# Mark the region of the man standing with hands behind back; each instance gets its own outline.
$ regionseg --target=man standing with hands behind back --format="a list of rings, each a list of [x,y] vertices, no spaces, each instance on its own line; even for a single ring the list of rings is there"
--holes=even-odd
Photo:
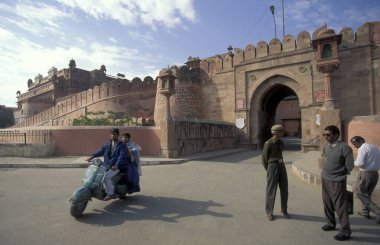
[[[271,221],[273,220],[273,212],[277,188],[278,184],[279,185],[281,197],[281,211],[286,219],[290,217],[287,211],[288,193],[288,181],[286,168],[283,159],[282,153],[284,144],[280,137],[283,131],[283,125],[275,125],[271,128],[272,138],[265,142],[262,153],[262,163],[267,172],[266,204],[266,211],[268,220]]]
[[[342,241],[349,240],[351,236],[351,230],[349,222],[347,195],[347,176],[354,167],[354,162],[352,150],[347,144],[339,140],[340,132],[339,128],[334,125],[326,126],[323,136],[328,143],[323,146],[322,155],[324,157],[325,163],[321,173],[322,179],[322,196],[325,214],[328,222],[320,228],[324,231],[328,231],[335,230],[336,225],[335,212],[337,213],[340,221],[341,230],[334,238],[335,240]]]

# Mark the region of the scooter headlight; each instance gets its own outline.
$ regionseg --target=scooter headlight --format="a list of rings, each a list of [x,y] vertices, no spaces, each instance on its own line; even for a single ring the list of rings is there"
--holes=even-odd
[[[102,162],[101,159],[97,158],[96,157],[93,161],[93,165],[100,167],[98,166],[100,166]]]

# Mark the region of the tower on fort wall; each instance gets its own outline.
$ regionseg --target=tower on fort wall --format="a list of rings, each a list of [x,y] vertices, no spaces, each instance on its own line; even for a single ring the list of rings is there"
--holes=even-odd
[[[173,74],[176,78],[175,83],[175,91],[174,95],[170,99],[170,103],[171,113],[173,117],[178,118],[201,118],[201,108],[202,104],[201,91],[201,77],[200,58],[195,58],[189,57],[189,58],[185,65],[179,67],[175,66],[170,68]],[[157,93],[156,97],[155,112],[155,122],[158,122],[164,114],[165,108],[165,97],[161,94]]]

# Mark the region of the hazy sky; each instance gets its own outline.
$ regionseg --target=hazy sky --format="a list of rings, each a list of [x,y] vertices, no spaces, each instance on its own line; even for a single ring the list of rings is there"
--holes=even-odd
[[[277,24],[277,37],[282,38],[282,17],[281,0],[44,0],[0,0],[0,61],[1,65],[0,80],[0,105],[16,106],[16,91],[27,92],[27,79],[34,79],[37,74],[47,75],[48,70],[53,66],[60,70],[68,67],[70,59],[74,59],[78,68],[89,70],[99,69],[102,64],[106,66],[108,74],[124,73],[129,80],[137,76],[143,78],[149,75],[155,78],[162,67],[184,64],[189,56],[205,58],[226,52],[229,45],[243,49],[249,44],[256,46],[259,41],[263,40],[269,43],[274,36],[274,28],[273,17],[269,9],[269,5],[275,5],[275,16]],[[285,16],[285,33],[297,36],[299,32],[306,30],[311,33],[326,22],[328,26],[338,32],[344,27],[350,27],[355,30],[367,21],[380,21],[380,0],[284,0]]]

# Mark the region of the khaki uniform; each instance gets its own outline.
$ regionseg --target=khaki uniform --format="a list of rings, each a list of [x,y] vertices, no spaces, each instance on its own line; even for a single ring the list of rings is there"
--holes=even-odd
[[[282,155],[283,149],[283,143],[280,139],[276,140],[271,137],[264,145],[262,153],[262,162],[264,167],[267,171],[267,177],[266,200],[266,214],[273,214],[273,212],[276,194],[277,189],[277,185],[279,185],[281,197],[281,212],[287,213],[288,191],[288,181],[286,168],[283,159]]]

